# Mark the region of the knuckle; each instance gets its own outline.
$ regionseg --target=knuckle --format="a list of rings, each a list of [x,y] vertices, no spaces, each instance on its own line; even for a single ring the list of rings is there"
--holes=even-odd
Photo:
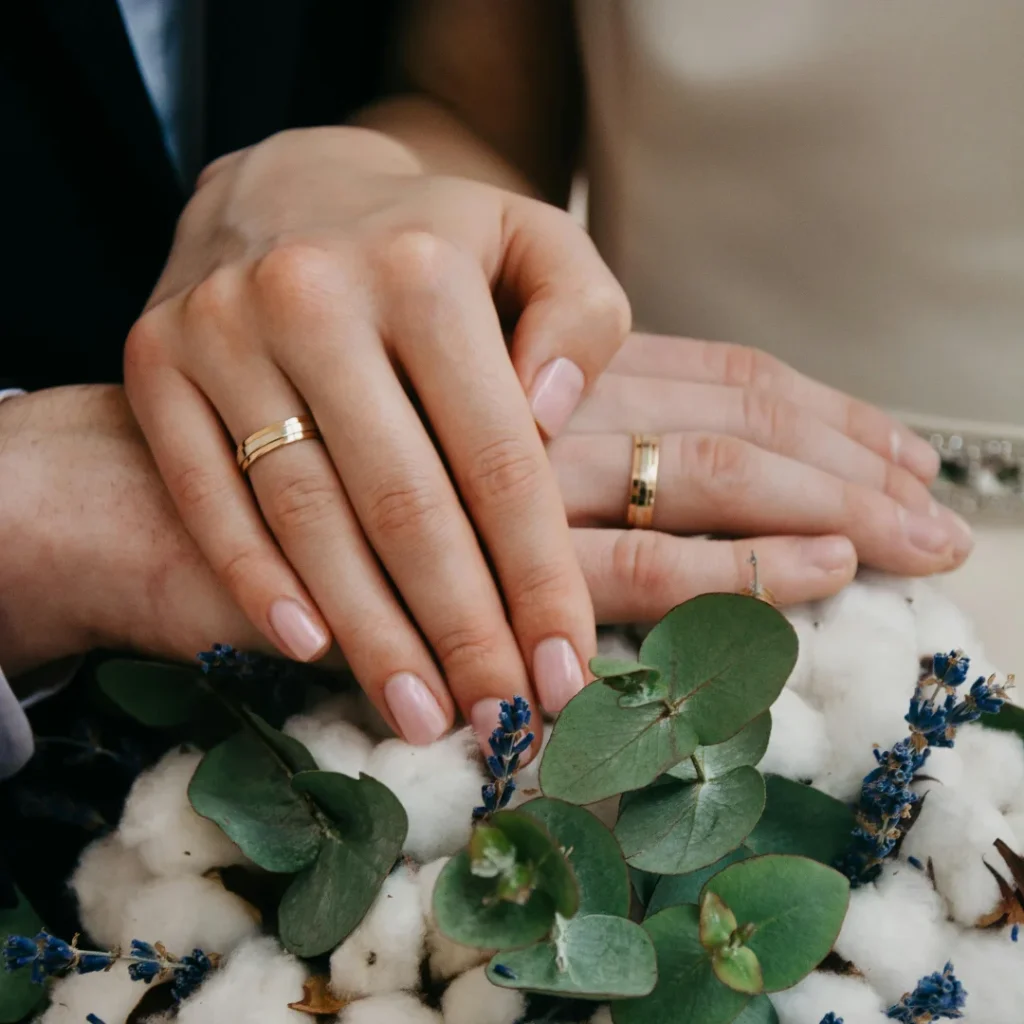
[[[657,602],[657,596],[668,588],[672,574],[672,566],[669,536],[652,531],[630,530],[618,535],[611,552],[611,563],[614,585],[623,588],[628,595],[642,596],[645,601]]]
[[[432,642],[434,652],[448,674],[483,669],[490,675],[501,658],[501,643],[496,631],[489,628],[482,622],[466,622],[440,633]]]
[[[368,525],[371,531],[381,538],[403,537],[412,534],[420,537],[437,535],[443,528],[447,520],[447,514],[440,496],[425,483],[408,480],[401,484],[387,482],[369,495],[368,514]]]
[[[512,602],[520,608],[561,609],[570,605],[574,598],[575,592],[570,575],[563,564],[548,562],[533,566],[520,576],[514,587],[514,596]]]
[[[762,351],[748,346],[732,344],[725,344],[720,350],[723,361],[723,370],[724,382],[729,385],[751,388],[762,388],[770,385],[776,376],[779,365],[775,359]]]
[[[473,460],[470,476],[470,484],[473,496],[485,502],[504,504],[518,504],[530,500],[540,487],[542,469],[541,460],[531,452],[518,439],[504,438],[490,443],[478,452]]]
[[[756,443],[779,449],[789,447],[789,442],[799,435],[799,410],[791,403],[762,388],[749,387],[743,389],[743,416],[749,432]]]
[[[310,475],[297,475],[276,486],[268,498],[268,517],[275,527],[285,532],[297,532],[320,526],[336,513],[338,505],[338,488],[328,480]]]
[[[411,229],[399,232],[382,243],[376,257],[378,269],[389,278],[427,288],[438,285],[446,279],[457,257],[457,250],[452,244],[429,231],[420,229]]]
[[[124,351],[124,371],[126,385],[130,386],[164,362],[165,338],[157,310],[153,310],[145,313],[135,322],[126,339]]]
[[[183,318],[186,329],[186,335],[190,334],[189,328],[201,327],[209,325],[223,328],[234,318],[239,305],[237,282],[233,273],[226,268],[216,268],[188,292],[183,301]]]
[[[214,510],[225,496],[226,486],[223,478],[217,473],[199,464],[186,466],[168,480],[169,487],[184,518],[194,515],[203,515],[209,510]]]
[[[252,281],[257,293],[264,304],[274,310],[291,311],[319,306],[336,282],[338,268],[336,256],[309,243],[291,242],[276,246],[259,258],[252,271]]]
[[[263,567],[263,559],[257,550],[249,547],[243,547],[232,553],[217,566],[218,575],[230,592],[237,594],[244,593],[253,579],[259,578]]]
[[[749,476],[749,447],[746,442],[729,436],[701,434],[692,438],[682,451],[681,458],[688,469],[688,475],[704,486],[713,484],[713,489],[719,494],[743,487]]]
[[[606,281],[589,285],[580,298],[583,306],[590,318],[597,323],[598,327],[610,337],[618,339],[624,338],[630,331],[632,324],[632,312],[630,303],[624,290],[613,278]]]

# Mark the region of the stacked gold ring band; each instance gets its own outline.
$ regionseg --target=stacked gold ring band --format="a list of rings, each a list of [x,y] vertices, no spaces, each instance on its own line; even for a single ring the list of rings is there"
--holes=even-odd
[[[310,439],[319,439],[321,435],[314,419],[309,414],[286,419],[272,424],[246,437],[237,447],[236,458],[241,471],[246,474],[255,461],[274,450],[295,442]]]
[[[628,526],[635,528],[649,528],[652,524],[656,497],[659,462],[659,439],[653,436],[643,435],[634,435],[630,493],[627,514]]]

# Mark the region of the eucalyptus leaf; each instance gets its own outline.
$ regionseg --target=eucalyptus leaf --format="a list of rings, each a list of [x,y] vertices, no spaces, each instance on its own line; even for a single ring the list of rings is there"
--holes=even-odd
[[[338,773],[311,770],[294,775],[292,786],[301,793],[308,794],[327,819],[317,860],[293,880],[279,905],[279,926],[282,942],[289,951],[304,957],[318,956],[337,947],[363,919],[400,854],[406,836],[408,824],[405,809],[387,787],[365,774],[357,780]]]
[[[314,861],[319,851],[322,835],[308,802],[291,784],[292,774],[288,767],[257,733],[244,729],[207,753],[193,775],[188,788],[189,799],[197,813],[215,822],[251,860],[268,871],[290,873],[302,870]]]
[[[559,843],[545,825],[533,816],[519,811],[501,811],[491,817],[490,826],[501,830],[515,846],[517,862],[534,866],[536,870],[537,887],[548,894],[556,911],[564,917],[570,917],[578,912],[580,901],[580,889],[572,868]]]
[[[312,755],[300,741],[271,726],[258,715],[245,708],[240,708],[240,714],[248,726],[256,731],[263,740],[284,763],[290,772],[294,773],[317,770],[318,766]]]
[[[627,865],[631,885],[636,897],[645,908],[649,905],[660,882],[661,876],[640,870]],[[695,902],[700,890],[699,885],[692,899],[679,902]]]
[[[698,742],[696,732],[678,715],[669,715],[661,703],[632,708],[620,708],[616,691],[598,683],[586,687],[566,705],[555,724],[541,764],[540,781],[544,795],[583,806],[622,793],[642,788],[695,750]]]
[[[32,969],[27,967],[14,971],[0,970],[0,1024],[14,1024],[26,1018],[30,1012],[46,998],[46,987],[32,982]],[[13,908],[0,910],[0,948],[9,935],[35,936],[43,929],[43,923],[23,894],[16,890],[17,902]]]
[[[1006,701],[997,714],[982,714],[978,721],[982,726],[997,730],[1014,732],[1024,740],[1024,708]]]
[[[158,728],[170,728],[189,722],[206,697],[201,686],[203,676],[196,668],[178,665],[126,659],[114,659],[100,664],[96,674],[98,684],[103,693],[128,714],[146,726]]]
[[[620,916],[579,914],[575,917],[561,922],[556,941],[549,939],[521,950],[505,950],[492,957],[487,973],[492,983],[501,987],[523,989],[538,993],[590,999],[632,998],[646,996],[654,989],[658,978],[654,947],[646,932],[638,925]]]
[[[840,931],[849,903],[849,881],[838,872],[808,858],[782,855],[767,855],[748,859],[726,868],[707,882],[704,892],[713,892],[724,900],[742,925],[752,924],[756,929],[746,944],[755,952],[761,965],[765,991],[772,992],[790,988],[813,970],[829,953]]]
[[[709,951],[727,944],[738,925],[735,916],[722,899],[712,892],[706,892],[699,906],[699,922],[701,942]]]
[[[647,919],[643,926],[654,943],[657,957],[658,983],[651,995],[640,999],[612,1002],[612,1015],[616,1024],[731,1024],[745,1007],[750,998],[723,985],[715,976],[709,954],[700,943],[698,908],[692,904],[667,909]]]
[[[724,868],[752,856],[751,851],[743,844],[714,863],[684,875],[667,875],[661,876],[647,905],[647,914],[651,916],[671,906],[687,904],[697,904],[706,882]]]
[[[764,782],[758,771],[750,766],[742,766],[723,776],[702,783],[671,780],[633,795],[623,808],[614,830],[628,864],[648,871],[667,875],[687,873],[715,862],[742,843],[757,823],[765,803]]]
[[[591,659],[590,669],[604,684],[620,694],[618,703],[622,708],[636,707],[666,701],[669,696],[669,686],[660,678],[661,674],[658,669],[636,662],[599,656]]]
[[[698,768],[704,779],[718,778],[738,767],[758,765],[767,750],[771,731],[771,714],[767,711],[754,719],[730,739],[712,746],[699,746],[690,758],[669,769],[668,774],[683,781],[693,781],[698,779]]]
[[[850,834],[856,824],[854,813],[844,804],[815,788],[770,774],[766,779],[766,801],[764,811],[757,825],[744,844],[755,854],[781,853],[805,856],[831,866],[846,852],[850,842]]]
[[[762,992],[764,986],[761,968],[756,954],[747,945],[734,948],[727,947],[716,951],[712,954],[712,966],[716,977],[724,984],[735,991],[749,995],[755,995]]]
[[[759,995],[749,1001],[746,1006],[731,1024],[779,1024],[779,1019],[771,1000],[765,995]]]
[[[540,821],[564,851],[578,883],[580,903],[578,914],[608,914],[627,917],[630,909],[630,887],[627,868],[617,841],[611,831],[588,810],[565,802],[542,797],[530,801],[520,807],[520,811]]]
[[[673,700],[681,701],[681,716],[692,726],[702,745],[718,745],[733,736],[774,702],[797,663],[797,635],[783,614],[764,601],[749,596],[732,594],[710,594],[697,597],[671,610],[654,628],[640,647],[640,661],[659,668],[671,691]]]

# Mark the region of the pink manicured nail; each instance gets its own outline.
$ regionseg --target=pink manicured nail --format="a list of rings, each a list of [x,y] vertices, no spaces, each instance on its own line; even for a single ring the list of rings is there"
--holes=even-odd
[[[920,478],[930,480],[936,476],[940,467],[940,456],[933,446],[909,430],[902,434],[899,429],[893,429],[890,440],[890,446],[892,461],[902,466]]]
[[[447,731],[449,723],[441,707],[425,682],[412,673],[404,672],[392,676],[383,687],[385,700],[406,741],[414,745],[424,745],[436,741]]]
[[[856,554],[853,545],[846,537],[830,537],[804,538],[799,541],[802,555],[807,563],[827,573],[849,570],[856,562]]]
[[[583,689],[585,682],[579,659],[569,641],[560,637],[550,637],[540,642],[535,649],[533,660],[533,678],[543,707],[551,714],[557,714],[578,693]]]
[[[290,598],[280,598],[271,605],[268,615],[270,624],[275,633],[296,660],[309,661],[324,650],[330,642],[330,638],[314,620],[302,605]]]
[[[530,393],[530,405],[535,420],[549,438],[556,437],[565,427],[579,403],[585,384],[584,374],[577,365],[567,358],[560,357],[545,364],[537,374]]]

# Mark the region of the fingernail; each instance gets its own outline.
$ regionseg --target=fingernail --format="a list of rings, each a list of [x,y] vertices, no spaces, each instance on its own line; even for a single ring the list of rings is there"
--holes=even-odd
[[[951,531],[942,524],[942,519],[912,513],[900,505],[897,511],[903,526],[905,535],[911,544],[921,550],[930,554],[938,554],[948,549],[952,543]]]
[[[844,537],[828,537],[805,538],[800,541],[804,560],[810,565],[828,573],[849,569],[856,560],[856,554],[851,541]]]
[[[556,437],[568,423],[580,400],[585,384],[584,374],[577,365],[567,358],[560,357],[549,362],[538,372],[529,396],[532,414],[535,420],[549,438]]]
[[[470,711],[470,722],[477,736],[479,744],[486,754],[491,754],[488,744],[489,738],[498,725],[500,710],[500,700],[492,698],[479,700]]]
[[[550,637],[540,642],[535,649],[533,660],[533,677],[540,700],[545,710],[552,714],[558,714],[568,702],[583,689],[585,681],[579,660],[571,644],[563,637]]]
[[[412,745],[425,745],[438,740],[448,730],[448,720],[442,708],[424,681],[412,673],[402,672],[391,677],[386,683],[383,691],[386,702],[405,740]]]
[[[948,508],[942,508],[938,518],[944,521],[953,537],[954,551],[958,558],[964,558],[973,550],[974,544],[973,532],[966,520]]]
[[[932,445],[911,431],[902,432],[894,429],[890,444],[893,461],[907,469],[920,478],[933,479],[940,469],[940,456]]]
[[[271,627],[296,660],[309,661],[324,650],[329,644],[329,637],[299,602],[289,598],[280,598],[271,605],[268,616]]]

